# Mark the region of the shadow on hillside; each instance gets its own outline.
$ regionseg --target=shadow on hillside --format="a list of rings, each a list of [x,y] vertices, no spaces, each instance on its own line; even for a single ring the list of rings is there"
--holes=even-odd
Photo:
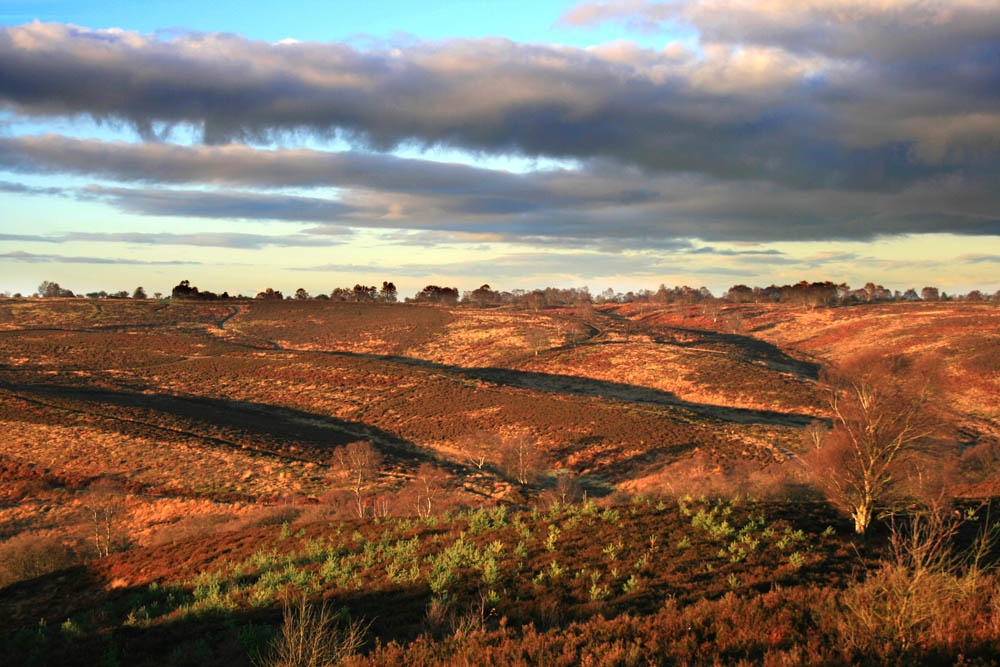
[[[444,364],[419,358],[399,355],[385,355],[337,350],[310,350],[308,353],[388,362],[428,369],[503,386],[560,394],[614,400],[630,403],[642,403],[684,409],[704,417],[744,424],[803,427],[815,420],[813,416],[795,413],[722,406],[685,401],[670,392],[640,386],[576,376],[520,370],[501,367],[467,367]],[[719,343],[735,346],[747,352],[747,358],[752,363],[756,362],[778,371],[790,373],[809,379],[818,379],[819,365],[792,358],[772,344],[750,337],[695,329],[674,328],[675,331],[698,336],[698,340],[689,342],[657,340],[660,344],[691,348],[706,344]],[[567,349],[577,346],[616,344],[617,341],[595,343],[592,339],[601,331],[592,325],[586,325],[592,330],[586,340],[555,349]],[[300,352],[300,350],[287,350],[274,341],[266,341],[275,350]]]
[[[809,415],[696,403],[680,399],[673,393],[646,387],[576,376],[494,367],[464,367],[443,364],[417,358],[391,355],[379,355],[341,351],[322,353],[337,356],[385,361],[438,371],[442,373],[503,386],[544,392],[682,409],[704,417],[745,424],[804,427],[816,419]]]
[[[657,447],[614,462],[604,466],[600,472],[601,476],[613,480],[621,480],[634,479],[636,471],[641,471],[643,476],[652,476],[664,470],[673,462],[680,460],[681,455],[691,453],[696,447],[690,443],[667,447]]]
[[[775,371],[793,374],[804,379],[816,380],[819,376],[820,365],[794,358],[775,345],[751,336],[711,330],[670,326],[649,326],[638,320],[633,320],[614,312],[602,311],[599,313],[616,325],[636,327],[636,331],[651,335],[656,343],[683,348],[698,348],[706,345],[721,344],[734,347],[742,352],[745,360],[751,363],[759,363]],[[678,332],[697,339],[683,341],[666,338],[661,334],[665,332]]]
[[[775,371],[792,374],[804,379],[815,380],[819,378],[820,365],[814,363],[800,360],[790,356],[774,344],[749,336],[696,329],[676,328],[672,330],[701,338],[700,340],[684,341],[657,340],[657,342],[671,345],[682,348],[698,347],[708,344],[719,343],[736,347],[745,353],[748,362],[761,364]]]
[[[267,652],[268,644],[281,625],[282,611],[278,601],[257,609],[226,610],[206,608],[169,619],[158,620],[158,613],[195,601],[190,590],[164,586],[154,589],[144,585],[109,589],[105,580],[84,565],[19,583],[3,590],[6,600],[0,603],[0,611],[7,611],[10,624],[0,630],[0,644],[11,664],[42,664],[68,667],[101,664],[152,665],[176,664],[226,667],[259,664],[254,658]],[[426,587],[398,585],[358,591],[345,591],[326,600],[331,611],[367,623],[367,639],[411,641],[426,629],[426,612],[429,596]],[[130,615],[143,620],[148,613],[152,622],[127,622]]]
[[[268,455],[278,455],[284,458],[304,458],[307,451],[326,452],[353,441],[368,440],[376,444],[384,454],[409,461],[437,461],[433,456],[410,441],[363,422],[353,422],[322,415],[262,403],[195,396],[180,396],[105,389],[76,385],[0,383],[0,388],[13,392],[23,400],[54,407],[60,410],[94,416],[114,422],[116,429],[159,437],[185,437],[231,448],[247,449]],[[174,419],[156,420],[157,414],[168,415]]]

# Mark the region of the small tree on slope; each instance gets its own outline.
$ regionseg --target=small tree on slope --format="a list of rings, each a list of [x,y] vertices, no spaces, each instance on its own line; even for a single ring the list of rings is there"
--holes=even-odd
[[[899,355],[865,354],[824,373],[823,379],[829,388],[829,405],[832,417],[832,427],[823,439],[823,446],[813,455],[812,468],[814,477],[835,503],[839,505],[852,517],[857,534],[865,534],[874,518],[905,499],[904,488],[909,476],[916,474],[920,461],[939,454],[945,430],[939,395],[940,384],[937,361],[929,358],[916,363]]]

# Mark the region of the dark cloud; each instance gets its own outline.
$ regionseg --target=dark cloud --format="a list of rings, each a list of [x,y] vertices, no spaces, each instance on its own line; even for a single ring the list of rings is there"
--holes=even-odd
[[[995,263],[1000,264],[1000,255],[982,254],[971,254],[959,257],[960,261],[971,263]]]
[[[258,249],[266,247],[311,247],[339,245],[352,235],[351,230],[343,228],[330,228],[324,233],[328,236],[339,236],[345,239],[323,239],[313,235],[269,235],[234,233],[215,233],[207,232],[183,234],[175,233],[150,233],[134,232],[100,233],[77,232],[53,236],[18,234],[0,234],[0,241],[22,241],[59,244],[85,242],[112,243],[122,243],[142,245],[176,245],[241,249]]]
[[[493,240],[612,247],[671,247],[680,239],[763,241],[784,240],[869,239],[882,235],[947,231],[952,233],[990,235],[1000,233],[1000,197],[989,174],[974,173],[927,179],[885,192],[868,189],[849,190],[831,186],[806,189],[760,180],[729,181],[703,176],[648,171],[600,160],[583,161],[576,169],[553,169],[521,174],[418,159],[354,152],[335,153],[312,150],[266,150],[240,146],[208,147],[97,141],[50,136],[0,138],[0,166],[28,173],[90,174],[118,181],[158,184],[250,187],[255,190],[143,188],[90,186],[76,196],[107,202],[125,211],[147,215],[322,223],[328,225],[417,230],[447,230],[456,235],[493,236]],[[277,188],[337,189],[336,197],[310,197],[273,190]]]
[[[60,196],[65,194],[65,189],[56,187],[47,187],[31,186],[21,183],[0,181],[0,193],[19,194],[41,195]]]
[[[44,264],[55,263],[80,264],[118,265],[198,265],[202,262],[180,260],[160,261],[97,257],[75,256],[67,256],[51,254],[36,254],[23,251],[14,251],[0,254],[0,261],[15,261],[27,263],[40,263]]]
[[[0,103],[25,116],[89,116],[132,124],[146,139],[161,140],[176,123],[200,128],[205,142],[270,141],[298,132],[340,137],[382,150],[410,143],[486,152],[574,158],[608,158],[650,169],[703,174],[716,178],[769,180],[796,187],[843,187],[885,190],[970,166],[997,173],[998,86],[995,43],[997,7],[969,2],[925,20],[920,51],[892,47],[893,58],[881,57],[873,37],[850,21],[843,30],[863,31],[846,55],[833,49],[804,51],[794,46],[816,36],[747,2],[670,3],[679,19],[692,22],[705,36],[703,53],[657,52],[614,45],[588,50],[490,40],[456,40],[361,51],[343,44],[270,44],[222,34],[177,36],[166,40],[120,31],[96,31],[56,24],[32,24],[0,31]],[[909,22],[898,23],[893,12],[858,12],[876,23],[875,34],[888,44],[909,42]]]
[[[722,256],[735,256],[733,257],[746,256],[750,257],[759,256],[780,256],[784,254],[780,251],[774,249],[758,250],[741,250],[721,249],[710,246],[701,246],[701,247],[690,249],[689,254],[698,254]]]
[[[481,240],[592,247],[598,244],[608,250],[631,248],[672,248],[692,237],[709,241],[868,240],[887,235],[943,232],[978,235],[1000,235],[1000,216],[975,197],[963,198],[964,189],[943,190],[932,182],[896,195],[784,190],[761,184],[745,184],[741,187],[669,179],[663,186],[670,194],[646,206],[560,207],[525,212],[497,211],[472,215],[461,197],[406,200],[389,194],[370,198],[352,205],[320,198],[275,193],[113,188],[91,185],[80,195],[83,199],[104,201],[127,212],[158,216],[324,223],[306,233],[341,233],[344,227],[437,231],[450,234],[453,241]],[[937,206],[925,206],[937,194]]]
[[[118,141],[86,140],[51,134],[42,136],[0,137],[0,167],[14,171],[37,174],[75,174],[117,181],[179,185],[206,185],[264,189],[295,188],[339,188],[401,194],[416,197],[453,199],[452,210],[470,215],[522,213],[544,208],[602,205],[632,205],[653,202],[660,196],[656,190],[638,187],[635,181],[622,179],[608,180],[616,171],[596,169],[595,178],[581,179],[577,172],[564,169],[547,169],[526,174],[382,154],[354,151],[333,152],[304,149],[264,150],[241,145],[217,146],[186,146],[157,143],[141,144]]]
[[[523,243],[619,253],[636,248],[676,249],[691,237],[707,241],[868,240],[882,236],[936,232],[1000,236],[1000,112],[995,101],[1000,98],[1000,6],[980,0],[955,0],[951,3],[775,0],[764,3],[730,0],[624,1],[582,4],[563,17],[570,24],[623,20],[646,29],[683,26],[699,34],[698,50],[672,45],[659,52],[620,42],[588,49],[512,43],[504,40],[456,40],[361,49],[341,44],[268,44],[230,35],[177,34],[165,38],[41,23],[0,29],[0,107],[25,118],[87,116],[136,128],[146,143],[83,140],[54,135],[0,137],[0,168],[19,174],[65,174],[112,182],[79,189],[44,188],[0,181],[0,193],[76,196],[144,215],[314,223],[285,246],[352,226],[404,231],[446,243]],[[521,174],[379,153],[400,146],[456,148],[471,154],[571,158],[575,167]],[[243,248],[272,245],[266,236],[208,234],[151,240]],[[305,137],[346,139],[356,150],[337,152],[279,147]],[[167,143],[175,126],[195,127],[205,142],[194,147]]]
[[[358,187],[414,194],[457,194],[497,197],[507,192],[531,190],[530,177],[462,165],[399,157],[393,155],[356,151],[334,152],[303,149],[261,150],[242,145],[214,146],[187,146],[161,143],[141,144],[78,139],[51,134],[42,136],[0,137],[0,167],[24,172],[80,174],[120,181],[168,184],[207,184],[223,186],[274,188]]]
[[[231,191],[227,192],[160,189],[134,189],[90,186],[81,193],[84,197],[108,202],[125,211],[142,215],[208,218],[290,221],[296,222],[309,221],[335,222],[344,219],[355,208],[326,199],[286,195]]]

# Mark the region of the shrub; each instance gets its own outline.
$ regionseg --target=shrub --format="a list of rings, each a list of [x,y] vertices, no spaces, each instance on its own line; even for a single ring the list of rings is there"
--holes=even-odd
[[[368,626],[360,621],[345,623],[339,620],[324,603],[319,606],[310,605],[304,596],[296,602],[285,603],[282,625],[278,634],[271,643],[269,654],[253,661],[260,667],[325,667],[339,663],[346,657],[354,654],[363,646]]]
[[[73,550],[49,538],[33,533],[24,533],[13,537],[0,545],[0,586],[6,586],[18,581],[34,578],[72,565],[76,561]]]
[[[984,562],[984,555],[991,551],[996,531],[988,522],[977,543],[965,551],[955,550],[954,543],[964,519],[952,514],[924,512],[890,525],[890,558],[864,580],[847,589],[841,596],[840,630],[848,647],[863,655],[879,655],[888,659],[930,648],[946,652],[965,650],[982,642],[996,641],[996,632],[989,629],[998,625],[997,613],[1000,590],[991,563]]]

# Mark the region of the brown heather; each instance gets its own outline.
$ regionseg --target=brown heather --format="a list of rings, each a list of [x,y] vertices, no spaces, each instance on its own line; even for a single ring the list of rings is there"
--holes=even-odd
[[[775,304],[607,304],[589,308],[485,308],[316,301],[0,300],[0,651],[12,665],[301,665],[992,664],[1000,660],[1000,589],[995,496],[1000,495],[1000,309],[986,303],[896,303],[818,309]],[[922,379],[926,360],[934,358],[934,431],[896,468],[875,503],[868,535],[855,535],[849,505],[822,479],[841,480],[851,458],[838,454],[833,378],[891,359],[900,388]]]

